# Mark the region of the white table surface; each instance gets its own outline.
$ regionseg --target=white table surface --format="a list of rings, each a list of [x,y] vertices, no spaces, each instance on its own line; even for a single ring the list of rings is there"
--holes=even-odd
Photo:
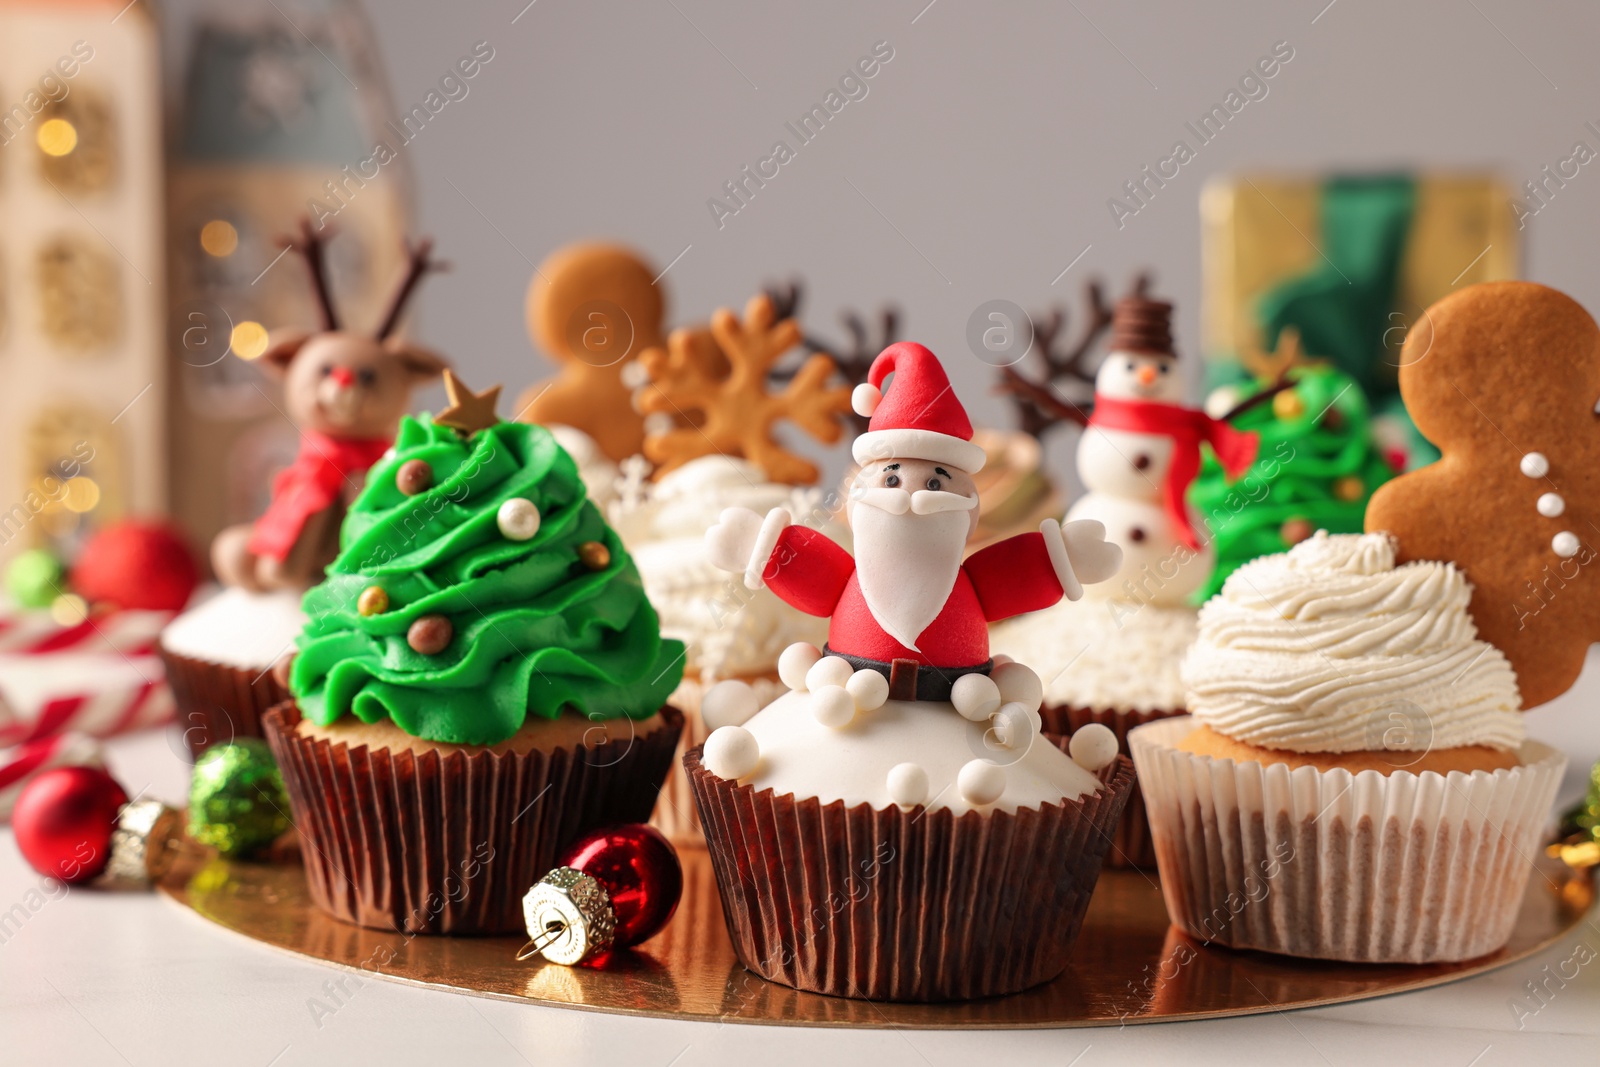
[[[1593,1063],[1600,1055],[1600,913],[1541,956],[1445,987],[1334,1007],[1228,1020],[1072,1030],[999,1032],[913,1032],[825,1030],[627,1018],[481,999],[371,979],[341,995],[330,984],[348,973],[300,959],[223,931],[157,894],[54,888],[26,867],[4,831],[0,846],[0,911],[12,910],[13,924],[0,933],[0,1065],[237,1065],[358,1064],[404,1065],[621,1064],[636,1067],[721,1063],[918,1065],[1211,1063],[1346,1064],[1420,1063],[1478,1067],[1510,1063]],[[1594,656],[1577,688],[1530,719],[1532,733],[1567,750],[1572,761],[1562,802],[1580,794],[1583,773],[1600,752],[1600,662]],[[176,730],[121,738],[110,745],[111,769],[129,789],[178,803],[185,795],[188,769]],[[1560,988],[1542,971],[1576,957],[1590,961]],[[1532,1016],[1528,983],[1545,981],[1547,1002]],[[344,1001],[331,1015],[314,1007],[336,1003]]]

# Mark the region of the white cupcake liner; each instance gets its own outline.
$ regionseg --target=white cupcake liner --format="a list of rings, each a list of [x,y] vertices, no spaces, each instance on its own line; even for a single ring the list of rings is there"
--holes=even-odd
[[[714,685],[729,678],[717,677],[708,680],[687,674],[667,701],[684,713],[685,725],[672,767],[662,788],[650,822],[675,845],[705,848],[705,838],[695,798],[683,765],[683,756],[689,749],[704,743],[709,733],[700,711],[705,692]],[[789,691],[778,679],[774,668],[773,673],[760,675],[733,675],[731,679],[747,683],[754,689],[760,708]]]
[[[1198,724],[1187,716],[1148,723],[1131,731],[1128,739],[1149,818],[1169,917],[1176,926],[1202,942],[1299,956],[1361,962],[1444,962],[1476,958],[1501,948],[1510,936],[1566,761],[1563,755],[1540,742],[1526,742],[1519,751],[1521,767],[1489,773],[1377,773],[1242,763],[1179,751],[1176,747]]]

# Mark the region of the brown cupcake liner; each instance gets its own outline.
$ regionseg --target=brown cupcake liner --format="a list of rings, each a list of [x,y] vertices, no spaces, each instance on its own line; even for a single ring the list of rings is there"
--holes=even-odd
[[[1142,711],[1062,705],[1041,707],[1042,729],[1051,734],[1068,735],[1089,723],[1099,723],[1111,729],[1117,738],[1121,754],[1132,757],[1127,738],[1128,731],[1145,723],[1186,714],[1185,709]],[[1154,870],[1158,865],[1142,792],[1136,789],[1127,804],[1104,862],[1108,868]]]
[[[270,667],[242,668],[180,655],[161,647],[159,651],[177,707],[177,718],[192,757],[197,759],[209,746],[228,743],[238,738],[259,738],[263,737],[262,718],[270,708],[288,699],[290,695],[274,676]]]
[[[684,720],[671,706],[661,708],[665,725],[616,746],[589,748],[579,745],[550,752],[496,754],[486,749],[397,753],[302,736],[294,729],[302,716],[291,700],[272,709],[264,719],[266,735],[285,778],[313,901],[338,919],[368,927],[434,934],[502,934],[523,929],[521,899],[534,882],[555,866],[561,850],[590,829],[647,820],[670,766]]]
[[[698,746],[683,759],[701,812],[731,941],[742,964],[762,977],[806,991],[864,999],[911,1001],[960,1000],[1007,994],[1050,981],[1064,971],[1118,819],[1135,783],[1132,763],[1123,756],[1099,775],[1105,787],[1093,797],[1009,813],[887,808],[801,800],[719,778],[702,768]]]
[[[715,679],[708,682],[687,675],[669,699],[684,715],[685,729],[650,823],[678,847],[704,848],[706,843],[692,789],[681,759],[688,749],[704,743],[709,733],[700,711],[705,692],[714,685],[726,679]],[[789,690],[774,674],[770,675],[742,675],[731,679],[748,683],[755,691],[761,708]]]

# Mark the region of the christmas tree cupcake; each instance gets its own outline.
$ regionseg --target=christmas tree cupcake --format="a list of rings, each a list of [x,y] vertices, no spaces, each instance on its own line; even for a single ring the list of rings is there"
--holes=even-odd
[[[1069,754],[1039,734],[1040,681],[1030,668],[990,657],[986,623],[1049,606],[1115,573],[1121,555],[1098,522],[1055,522],[962,557],[978,511],[972,476],[985,458],[941,365],[927,348],[902,341],[880,353],[855,400],[872,422],[853,447],[860,471],[849,497],[855,555],[776,508],[764,514],[730,507],[706,536],[709,557],[810,615],[831,617],[826,645],[786,649],[779,668],[789,692],[759,711],[753,693],[728,683],[709,694],[703,711],[715,731],[686,757],[736,952],[745,966],[774,981],[832,995],[895,1000],[947,1000],[999,995],[1051,980],[1064,969],[1110,839],[1132,785],[1131,767],[1103,726],[1080,731]]]
[[[1196,610],[1189,601],[1208,578],[1217,558],[1210,530],[1186,499],[1203,459],[1236,476],[1254,461],[1257,437],[1186,405],[1170,328],[1172,305],[1147,298],[1140,291],[1118,301],[1111,313],[1111,349],[1096,373],[1093,405],[1077,450],[1077,470],[1086,491],[1067,513],[1067,520],[1097,520],[1123,549],[1121,566],[1110,580],[1085,590],[1085,596],[995,627],[992,637],[995,650],[1035,666],[1045,680],[1044,730],[1068,735],[1094,722],[1110,728],[1126,751],[1126,733],[1139,724],[1184,713],[1184,692],[1178,669],[1196,633]],[[1116,866],[1154,866],[1155,859],[1140,799],[1133,798],[1106,862]]]
[[[552,866],[562,847],[588,829],[647,818],[678,742],[682,716],[663,703],[681,676],[682,646],[662,637],[632,561],[586,496],[576,465],[543,427],[496,420],[494,390],[475,396],[446,374],[452,405],[433,419],[404,419],[391,456],[378,464],[344,522],[341,553],[303,603],[309,618],[288,676],[294,700],[269,712],[266,732],[288,785],[313,900],[337,917],[363,925],[429,933],[500,933],[522,928],[521,895]]]

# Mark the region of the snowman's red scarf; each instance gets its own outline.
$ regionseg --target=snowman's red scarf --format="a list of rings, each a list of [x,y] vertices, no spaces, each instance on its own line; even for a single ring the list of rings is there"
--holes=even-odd
[[[271,504],[254,525],[248,547],[253,554],[281,561],[286,559],[309,519],[329,507],[339,498],[343,486],[352,475],[364,474],[393,443],[387,438],[339,438],[313,431],[304,431],[295,461],[274,477]]]
[[[1106,429],[1166,436],[1173,440],[1174,448],[1164,486],[1164,506],[1179,541],[1193,551],[1199,548],[1198,538],[1191,523],[1185,501],[1186,490],[1199,473],[1201,462],[1200,443],[1205,442],[1211,445],[1229,478],[1237,477],[1255,460],[1259,445],[1258,434],[1238,430],[1195,409],[1160,402],[1117,399],[1096,394],[1088,425]]]

